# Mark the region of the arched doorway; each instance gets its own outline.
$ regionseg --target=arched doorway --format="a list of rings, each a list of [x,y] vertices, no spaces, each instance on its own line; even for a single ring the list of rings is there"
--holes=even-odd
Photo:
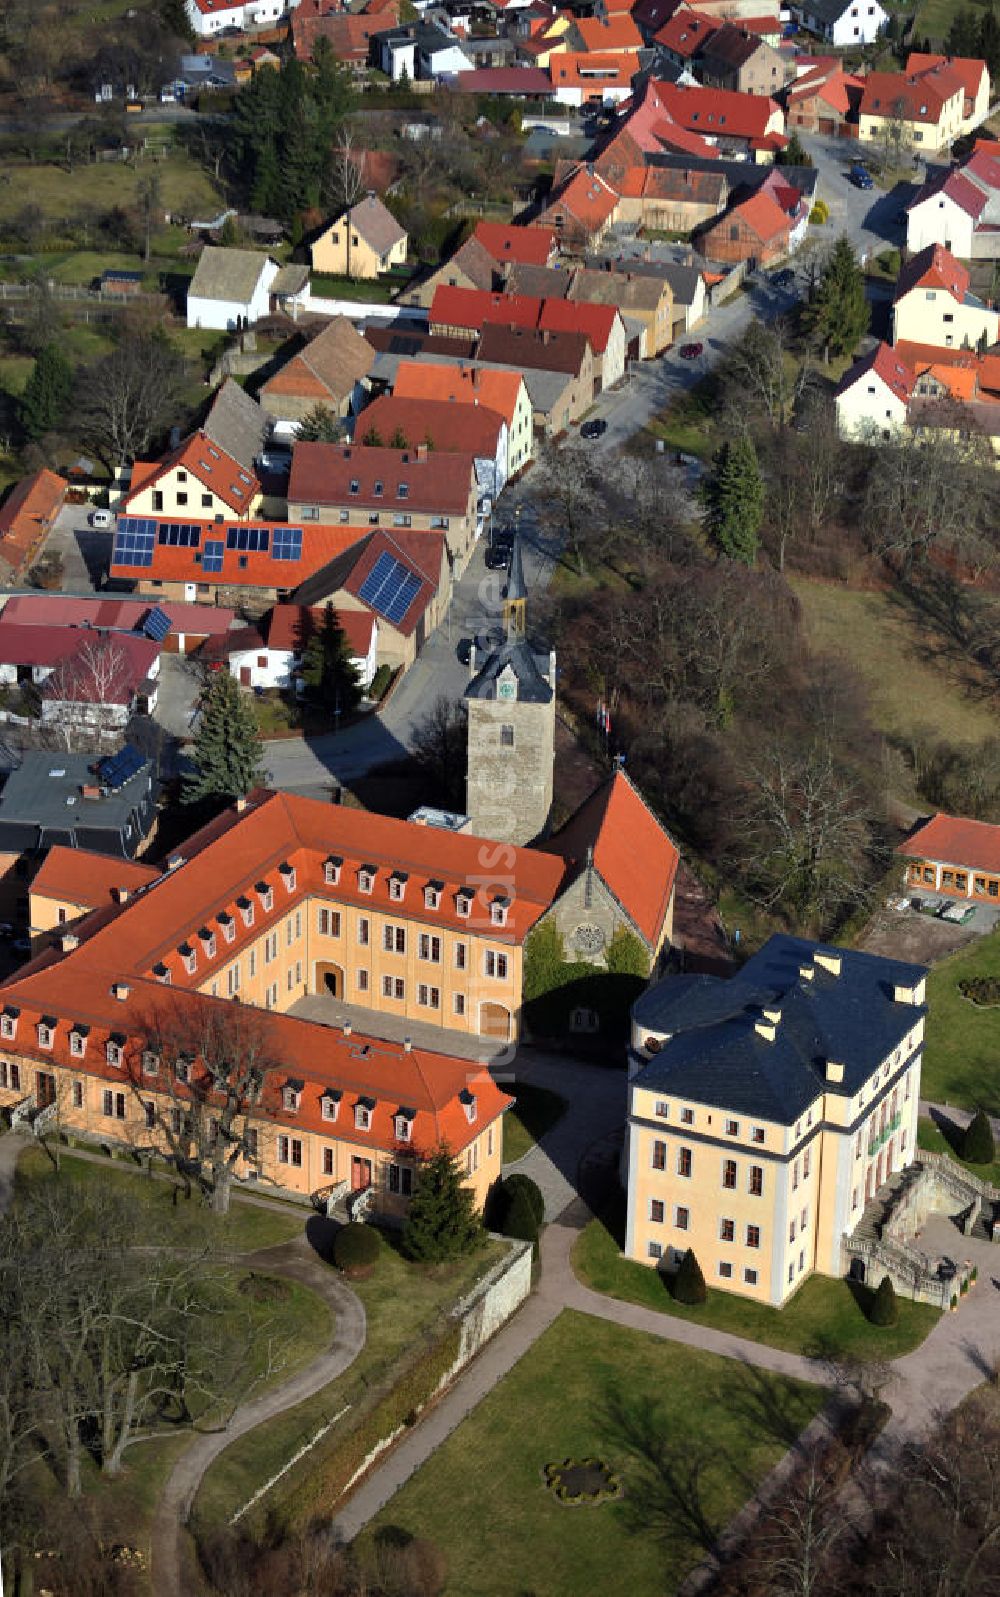
[[[480,1007],[480,1035],[509,1040],[511,1033],[511,1016],[509,1010],[503,1005],[496,1002],[483,1002]]]
[[[317,962],[315,969],[315,990],[317,994],[322,994],[341,1000],[345,999],[344,971],[341,966],[327,962]]]

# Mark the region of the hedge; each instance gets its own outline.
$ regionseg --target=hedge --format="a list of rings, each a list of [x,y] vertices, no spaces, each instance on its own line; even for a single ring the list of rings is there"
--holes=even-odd
[[[350,1222],[339,1231],[334,1241],[333,1252],[334,1263],[341,1270],[347,1272],[360,1269],[368,1270],[375,1264],[379,1256],[381,1244],[378,1232],[368,1225],[358,1222]]]

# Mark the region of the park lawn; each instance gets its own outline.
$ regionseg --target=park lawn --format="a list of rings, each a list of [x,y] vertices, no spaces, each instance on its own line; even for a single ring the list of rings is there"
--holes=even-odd
[[[212,217],[220,210],[220,192],[206,172],[186,153],[177,149],[161,160],[146,159],[135,163],[120,161],[75,164],[72,171],[53,163],[6,162],[4,170],[7,180],[0,188],[0,225],[29,206],[41,210],[52,222],[74,216],[89,208],[108,211],[135,204],[139,181],[155,174],[160,184],[160,201],[165,211],[191,217]]]
[[[671,1594],[825,1400],[821,1388],[770,1375],[572,1311],[564,1311],[527,1354],[389,1503],[361,1539],[367,1544],[400,1531],[427,1539],[446,1555],[448,1597],[580,1597],[584,1593]],[[619,1474],[625,1490],[622,1499],[596,1506],[565,1507],[542,1483],[546,1464],[596,1456]]]
[[[970,665],[956,666],[941,653],[935,659],[927,656],[928,643],[934,644],[926,626],[884,594],[791,577],[791,585],[801,605],[807,639],[814,650],[845,657],[861,675],[868,689],[875,726],[893,741],[938,743],[945,728],[949,742],[974,744],[995,733],[995,716],[987,681]]]
[[[72,1185],[112,1185],[128,1192],[136,1206],[137,1231],[145,1214],[160,1232],[165,1232],[171,1245],[179,1247],[202,1245],[208,1240],[225,1251],[247,1253],[291,1240],[301,1235],[307,1217],[304,1210],[260,1205],[234,1197],[229,1214],[216,1217],[197,1196],[174,1203],[175,1181],[152,1179],[122,1161],[84,1159],[62,1151],[58,1174],[46,1152],[40,1147],[28,1147],[18,1161],[16,1177],[17,1191],[24,1191],[32,1184],[59,1180],[72,1189]]]
[[[568,1107],[566,1100],[550,1090],[528,1083],[522,1083],[506,1089],[515,1095],[516,1101],[514,1106],[506,1112],[503,1122],[503,1141],[502,1160],[505,1165],[516,1163],[557,1123]]]
[[[899,1318],[895,1328],[872,1327],[861,1305],[871,1296],[864,1288],[819,1275],[810,1276],[782,1309],[756,1304],[734,1294],[710,1289],[705,1305],[687,1308],[673,1301],[667,1279],[659,1271],[622,1257],[619,1243],[606,1222],[596,1218],[587,1225],[574,1246],[572,1261],[576,1274],[586,1285],[606,1295],[804,1356],[894,1359],[918,1346],[937,1322],[938,1310],[899,1299]],[[610,1225],[618,1230],[620,1215],[610,1216]]]
[[[312,1440],[319,1428],[349,1404],[354,1410],[374,1389],[390,1390],[400,1362],[434,1326],[443,1326],[446,1313],[506,1251],[504,1243],[491,1242],[452,1266],[425,1267],[408,1263],[390,1240],[383,1237],[382,1253],[371,1277],[350,1283],[364,1305],[367,1325],[365,1347],[345,1373],[310,1399],[260,1427],[223,1452],[207,1472],[194,1502],[193,1523],[200,1532],[226,1521],[306,1443]],[[282,1517],[294,1511],[296,1484],[302,1473],[322,1469],[324,1454],[339,1447],[353,1420],[346,1415],[328,1434],[263,1500],[260,1515]]]
[[[648,423],[647,431],[655,439],[662,440],[668,449],[695,456],[707,462],[711,461],[721,442],[721,436],[718,430],[716,404],[718,385],[712,374],[701,379],[689,392],[680,395]]]
[[[994,1115],[1000,1113],[1000,1054],[997,1047],[1000,1013],[996,1008],[977,1006],[960,993],[957,983],[964,978],[1000,974],[1000,934],[995,932],[968,945],[934,967],[928,978],[927,996],[928,1010],[920,1094],[927,1100],[973,1109],[981,1105]]]
[[[342,277],[320,273],[311,276],[311,288],[314,298],[346,299],[376,303],[389,303],[398,288],[405,285],[401,281],[390,279],[362,279]]]
[[[921,1116],[918,1123],[918,1147],[947,1155],[980,1179],[991,1183],[1000,1188],[1000,1158],[988,1164],[972,1164],[962,1160],[955,1147],[936,1122],[929,1117]]]

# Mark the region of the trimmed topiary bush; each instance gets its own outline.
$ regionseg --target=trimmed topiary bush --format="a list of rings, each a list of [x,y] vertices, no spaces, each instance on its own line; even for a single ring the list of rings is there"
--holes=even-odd
[[[960,1150],[961,1158],[968,1163],[984,1165],[992,1163],[995,1157],[995,1143],[990,1119],[985,1110],[980,1106],[963,1133]]]
[[[530,1196],[524,1188],[519,1186],[515,1188],[508,1204],[503,1225],[503,1232],[506,1236],[527,1241],[532,1243],[534,1256],[538,1256],[538,1244],[539,1226]]]
[[[540,1228],[544,1220],[544,1197],[537,1183],[527,1175],[516,1173],[503,1180],[503,1189],[508,1209],[512,1205],[516,1192],[523,1192],[535,1218],[536,1227]]]
[[[878,1327],[887,1328],[896,1325],[898,1318],[898,1307],[894,1288],[891,1280],[887,1274],[882,1279],[874,1295],[868,1316],[870,1323]]]
[[[700,1305],[706,1301],[707,1291],[704,1276],[693,1249],[689,1248],[683,1257],[673,1281],[673,1294],[675,1301],[688,1306]]]
[[[369,1225],[357,1222],[350,1222],[338,1233],[334,1242],[333,1255],[335,1265],[349,1276],[370,1273],[378,1259],[381,1245],[378,1232]]]

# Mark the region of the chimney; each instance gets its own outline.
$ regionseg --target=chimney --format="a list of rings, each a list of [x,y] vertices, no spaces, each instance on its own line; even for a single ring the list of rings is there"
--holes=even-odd
[[[408,1053],[412,1052],[412,1038],[409,1036],[405,1036],[403,1040],[403,1050]]]
[[[755,1032],[763,1039],[768,1042],[774,1042],[776,1034],[776,1029],[775,1025],[765,1019],[755,1022]]]
[[[237,814],[244,814],[247,808],[247,800],[245,796],[241,796],[236,799],[235,803],[235,807]]]
[[[817,950],[814,957],[816,965],[836,977],[841,974],[842,957],[839,951],[822,951]]]
[[[76,949],[79,945],[79,938],[74,932],[64,932],[61,938],[61,947],[63,952],[70,952]]]
[[[119,982],[114,982],[111,988],[111,995],[119,1001],[126,1002],[130,995],[130,988],[127,983]]]
[[[345,1020],[343,1024],[343,1033],[345,1037],[349,1037],[352,1033],[352,1024],[349,1020]]]
[[[844,1076],[844,1068],[843,1064],[831,1060],[827,1060],[825,1074],[826,1080],[832,1084],[838,1084],[843,1082]]]
[[[113,899],[119,904],[123,904],[127,903],[130,897],[130,889],[121,886],[113,888]]]
[[[416,446],[415,453],[416,462],[421,463],[426,463],[428,456],[428,449],[426,443],[421,443]]]

